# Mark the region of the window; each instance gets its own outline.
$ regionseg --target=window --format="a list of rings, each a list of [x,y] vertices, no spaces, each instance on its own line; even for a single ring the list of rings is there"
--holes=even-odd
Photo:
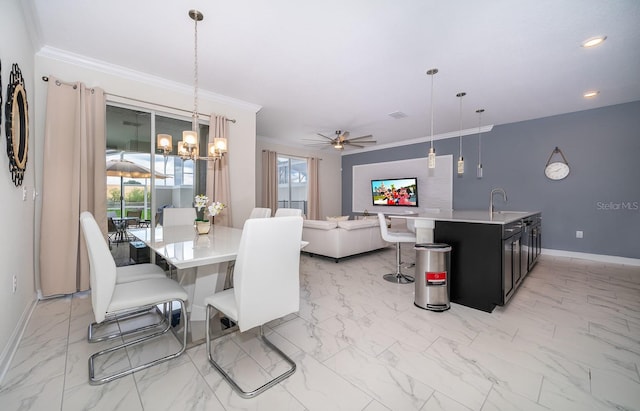
[[[303,214],[307,215],[307,159],[278,155],[278,208],[294,208],[301,209]]]

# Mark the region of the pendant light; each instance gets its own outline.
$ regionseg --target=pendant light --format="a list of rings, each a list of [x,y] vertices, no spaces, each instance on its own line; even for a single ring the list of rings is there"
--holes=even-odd
[[[198,21],[203,21],[203,15],[200,11],[191,9],[188,14],[190,18],[194,21],[195,25],[194,30],[194,106],[192,114],[192,125],[191,130],[185,130],[182,134],[182,140],[178,144],[178,155],[185,160],[196,160],[199,154],[198,151],[198,34],[197,29]]]
[[[462,102],[463,98],[466,94],[466,92],[460,92],[455,96],[460,99],[459,122],[459,158],[457,164],[457,173],[460,178],[464,173],[464,161],[462,151]]]
[[[480,179],[483,177],[482,161],[481,148],[481,139],[482,135],[481,130],[481,117],[482,113],[486,110],[482,109],[479,109],[475,112],[478,113],[478,159],[477,174],[477,178]]]
[[[436,163],[436,155],[435,150],[433,144],[433,131],[434,127],[433,120],[434,115],[433,114],[434,110],[433,103],[433,96],[434,86],[433,88],[434,80],[433,81],[434,75],[438,73],[438,68],[432,68],[425,73],[431,77],[431,95],[430,99],[431,109],[431,113],[430,136],[431,134],[430,143],[430,147],[428,155],[428,169],[435,169]]]
[[[194,21],[194,104],[192,115],[192,125],[191,130],[184,130],[182,140],[178,144],[178,155],[184,160],[202,160],[215,161],[220,160],[227,151],[227,142],[226,138],[214,138],[212,143],[208,143],[206,156],[202,157],[199,156],[199,139],[198,134],[199,130],[198,93],[198,22],[203,20],[203,13],[197,10],[193,9],[188,12],[189,17]],[[166,134],[161,141],[160,134],[158,137],[158,145],[161,147],[167,144]],[[171,145],[171,140],[169,139],[168,144]]]

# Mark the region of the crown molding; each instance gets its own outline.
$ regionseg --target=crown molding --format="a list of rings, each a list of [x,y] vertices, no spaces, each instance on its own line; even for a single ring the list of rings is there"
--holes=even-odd
[[[138,71],[85,56],[73,53],[60,49],[48,46],[43,46],[36,54],[36,56],[50,59],[96,71],[156,87],[165,89],[179,93],[189,95],[193,93],[193,85],[188,85]],[[204,90],[200,89],[198,92],[200,97],[206,100],[229,105],[241,109],[257,113],[263,106]]]
[[[412,139],[378,145],[375,145],[348,152],[342,152],[342,156],[358,154],[365,152],[375,151],[380,150],[415,144],[427,142],[431,142],[431,137],[429,136]],[[433,141],[463,136],[490,132],[494,125],[486,125],[479,128],[477,127],[467,129],[459,131],[455,131],[433,135]]]

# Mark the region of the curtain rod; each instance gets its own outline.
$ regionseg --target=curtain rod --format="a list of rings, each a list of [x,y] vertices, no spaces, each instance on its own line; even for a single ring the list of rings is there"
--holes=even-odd
[[[193,113],[187,110],[178,108],[156,103],[138,99],[111,93],[105,93],[106,95],[114,97],[122,98],[130,100],[147,104],[151,104],[156,106],[173,110],[181,111],[187,113]],[[77,88],[76,84],[63,82],[59,80],[56,80],[56,85],[61,85],[61,84],[73,86],[75,90],[76,86]],[[236,124],[236,119],[231,119],[227,118],[226,121]],[[46,76],[42,76],[42,81],[48,82],[49,78]],[[210,115],[203,113],[198,113],[198,115],[203,116],[210,117]]]
[[[304,158],[307,159],[312,158],[316,158],[319,160],[323,160],[323,159],[319,157],[309,156],[309,157],[301,155],[296,155],[284,153],[276,151],[274,151],[278,154],[279,154],[290,157]],[[263,149],[262,152],[267,152],[272,150]]]

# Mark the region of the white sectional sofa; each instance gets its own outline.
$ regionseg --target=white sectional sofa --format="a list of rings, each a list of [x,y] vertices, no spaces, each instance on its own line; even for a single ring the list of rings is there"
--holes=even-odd
[[[334,258],[337,263],[341,258],[379,249],[385,247],[389,244],[383,240],[380,233],[379,223],[377,219],[365,219],[361,220],[333,221],[311,220],[304,220],[303,227],[302,239],[310,243],[302,250],[312,255],[319,255]]]

